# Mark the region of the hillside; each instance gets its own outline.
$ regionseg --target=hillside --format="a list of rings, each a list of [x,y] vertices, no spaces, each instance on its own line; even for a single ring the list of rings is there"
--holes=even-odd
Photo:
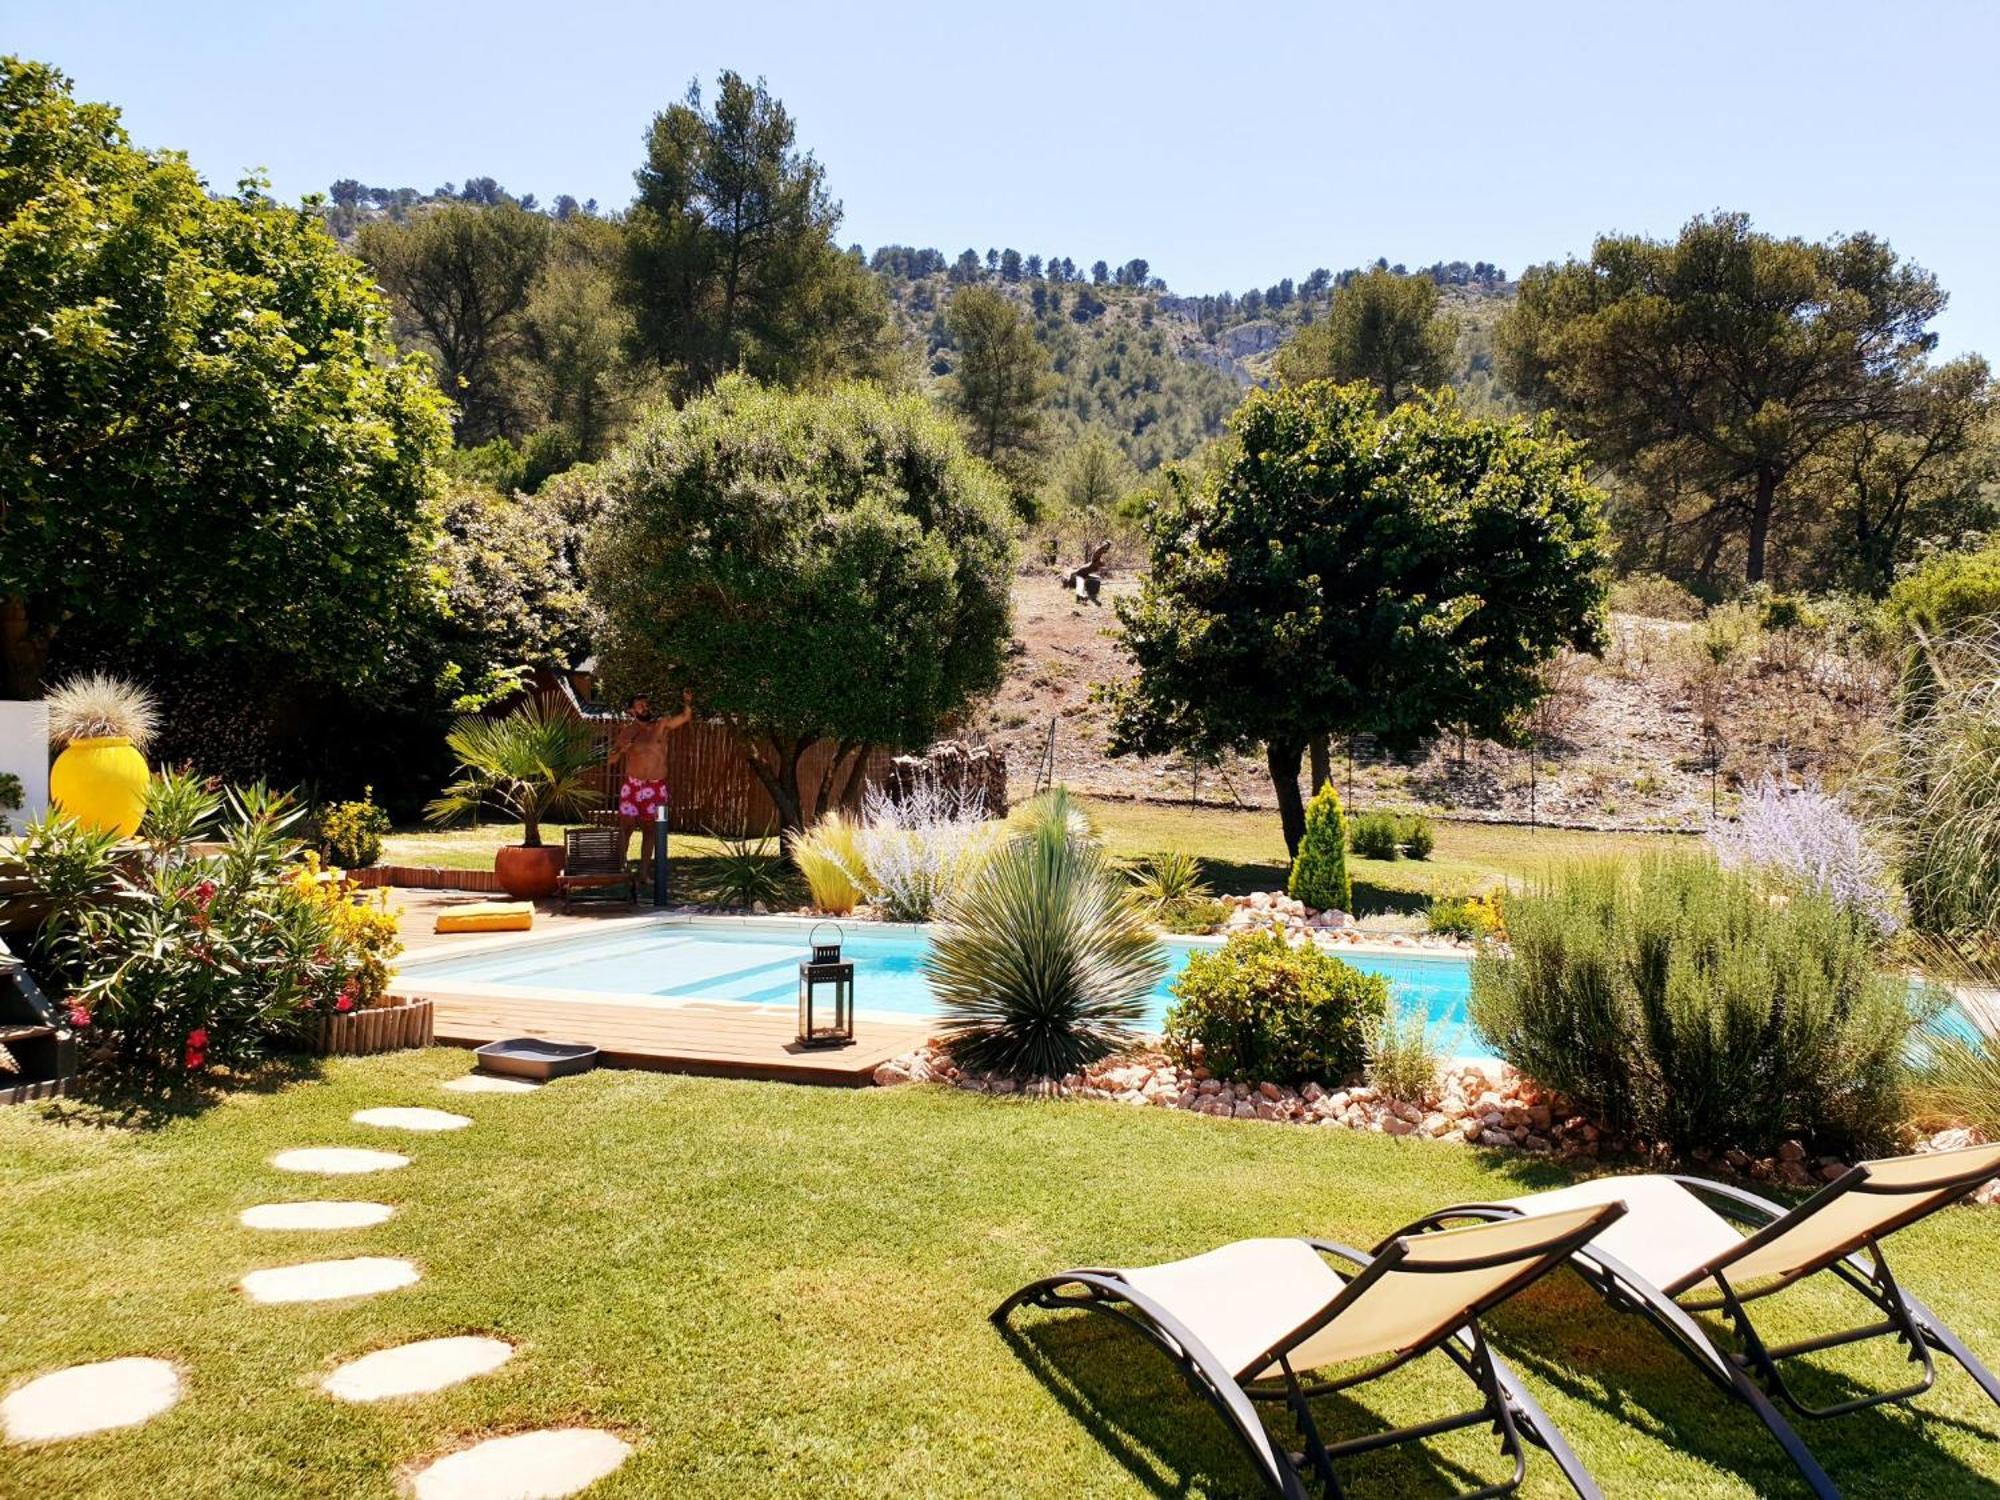
[[[1555,676],[1532,778],[1525,750],[1442,737],[1407,763],[1385,755],[1364,739],[1354,747],[1352,769],[1336,745],[1335,777],[1355,807],[1421,808],[1457,817],[1497,821],[1540,821],[1577,827],[1695,829],[1706,825],[1711,807],[1711,743],[1703,727],[1705,709],[1716,721],[1714,794],[1727,814],[1738,786],[1780,766],[1838,783],[1856,772],[1885,706],[1888,678],[1865,659],[1779,637],[1743,649],[1734,670],[1721,678],[1694,663],[1712,660],[1701,626],[1616,613],[1611,644],[1602,659],[1573,658]],[[1020,576],[1014,593],[1015,633],[1007,682],[972,730],[1005,750],[1017,796],[1033,787],[1054,731],[1054,778],[1091,794],[1155,801],[1269,807],[1272,793],[1262,759],[1242,756],[1199,772],[1178,757],[1113,759],[1103,752],[1108,713],[1091,695],[1096,684],[1119,680],[1128,669],[1115,638],[1114,602],[1138,587],[1131,575],[1110,578],[1099,606],[1077,602],[1050,572]]]

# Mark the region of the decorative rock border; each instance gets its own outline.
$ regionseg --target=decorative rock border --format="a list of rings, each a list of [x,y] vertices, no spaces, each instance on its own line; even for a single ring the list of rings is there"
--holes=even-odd
[[[1395,1136],[1420,1136],[1440,1143],[1522,1151],[1578,1160],[1625,1156],[1665,1167],[1672,1157],[1662,1146],[1607,1135],[1560,1097],[1500,1062],[1452,1065],[1441,1072],[1437,1086],[1421,1103],[1394,1099],[1367,1085],[1334,1088],[1311,1082],[1297,1088],[1270,1082],[1223,1081],[1178,1065],[1156,1050],[1112,1056],[1065,1078],[1026,1080],[960,1070],[936,1041],[878,1066],[873,1077],[878,1086],[934,1081],[978,1093],[1108,1101],[1134,1106],[1169,1108],[1216,1117],[1369,1131]],[[1801,1143],[1787,1140],[1773,1157],[1754,1158],[1741,1151],[1691,1154],[1700,1167],[1723,1167],[1750,1179],[1801,1187],[1838,1177],[1849,1164],[1836,1157],[1812,1157]],[[1910,1142],[1912,1151],[1942,1150],[1975,1143],[1970,1130],[1950,1130]],[[1975,1193],[1973,1202],[2000,1205],[2000,1179]]]

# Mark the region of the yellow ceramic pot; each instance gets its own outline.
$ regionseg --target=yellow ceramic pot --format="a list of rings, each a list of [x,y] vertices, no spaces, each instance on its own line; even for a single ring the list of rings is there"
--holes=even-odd
[[[50,799],[57,809],[85,827],[129,837],[137,832],[143,816],[150,776],[145,759],[125,736],[74,739],[56,759],[49,776]]]

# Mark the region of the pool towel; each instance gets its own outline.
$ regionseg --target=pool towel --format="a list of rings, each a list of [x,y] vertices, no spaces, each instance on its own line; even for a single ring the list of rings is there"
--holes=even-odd
[[[438,913],[434,930],[438,933],[523,931],[532,929],[534,914],[532,904],[527,902],[482,902],[452,908]]]

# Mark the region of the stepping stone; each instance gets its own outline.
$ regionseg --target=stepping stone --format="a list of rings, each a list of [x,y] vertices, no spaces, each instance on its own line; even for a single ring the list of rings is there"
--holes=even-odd
[[[611,1433],[589,1429],[573,1428],[510,1435],[489,1440],[437,1460],[412,1475],[411,1487],[416,1500],[553,1500],[573,1494],[615,1470],[629,1454],[631,1446]]]
[[[437,1391],[499,1368],[515,1352],[509,1343],[491,1337],[460,1336],[432,1339],[377,1351],[341,1366],[324,1380],[323,1387],[337,1398],[352,1402],[369,1402]]]
[[[9,1442],[24,1443],[58,1440],[141,1423],[171,1408],[180,1398],[180,1375],[170,1363],[154,1358],[129,1357],[68,1368],[32,1380],[0,1402],[0,1426]]]
[[[450,1091],[466,1093],[524,1093],[537,1091],[542,1085],[528,1080],[477,1073],[473,1073],[443,1082],[442,1087]]]
[[[307,1148],[282,1152],[272,1158],[270,1164],[280,1170],[327,1175],[352,1175],[400,1168],[409,1164],[409,1158],[394,1153],[352,1148]]]
[[[420,1107],[412,1108],[389,1107],[365,1109],[357,1112],[350,1118],[356,1123],[371,1126],[425,1132],[453,1131],[467,1127],[474,1122],[468,1117],[440,1110]]]
[[[418,1268],[407,1260],[381,1257],[358,1257],[346,1259],[314,1262],[247,1273],[239,1285],[251,1302],[269,1304],[329,1301],[371,1296],[414,1284],[420,1278]]]
[[[365,1227],[383,1223],[396,1211],[390,1205],[358,1201],[311,1201],[307,1202],[263,1204],[244,1209],[238,1218],[243,1227],[264,1230],[330,1230]]]

